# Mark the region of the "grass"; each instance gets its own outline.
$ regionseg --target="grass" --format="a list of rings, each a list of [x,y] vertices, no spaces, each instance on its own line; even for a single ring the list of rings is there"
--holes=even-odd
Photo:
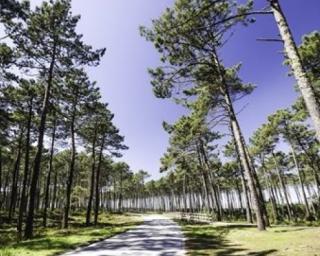
[[[96,241],[104,239],[132,228],[142,222],[138,215],[128,214],[101,214],[100,224],[97,226],[84,227],[84,219],[83,215],[78,215],[72,218],[71,224],[69,229],[60,229],[56,228],[38,229],[34,239],[20,242],[16,242],[16,233],[15,229],[8,226],[4,227],[0,227],[0,256],[48,256],[57,255],[61,253],[78,247],[87,245]]]
[[[187,238],[186,245],[188,251],[188,255],[209,256],[224,256],[247,255],[258,256],[273,255],[308,256],[315,256],[320,255],[320,227],[294,226],[274,226],[265,231],[260,232],[253,225],[221,223],[212,225],[198,224],[189,224],[184,222],[180,222],[182,226],[184,233]]]

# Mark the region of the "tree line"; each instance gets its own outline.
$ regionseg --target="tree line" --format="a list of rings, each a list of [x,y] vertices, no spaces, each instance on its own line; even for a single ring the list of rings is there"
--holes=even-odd
[[[169,145],[161,160],[161,172],[166,172],[165,176],[158,180],[147,181],[148,173],[144,171],[133,172],[127,163],[114,161],[126,148],[124,141],[113,121],[114,116],[103,101],[97,84],[91,80],[87,72],[88,67],[97,67],[105,53],[105,49],[95,49],[83,41],[83,36],[76,31],[80,16],[71,14],[71,0],[50,0],[32,10],[28,1],[1,0],[0,21],[4,28],[0,40],[0,221],[16,225],[18,238],[32,238],[35,227],[56,225],[68,229],[71,214],[81,209],[86,211],[86,225],[98,224],[100,208],[110,211],[208,211],[216,220],[245,219],[251,223],[255,222],[260,230],[264,230],[270,223],[319,219],[320,171],[319,145],[320,133],[319,88],[320,64],[320,34],[316,32],[306,35],[301,45],[296,45],[278,0],[266,0],[267,8],[260,10],[254,10],[254,0],[242,5],[230,0],[176,0],[174,6],[165,10],[161,17],[154,20],[151,28],[141,27],[141,35],[152,42],[161,55],[162,66],[149,70],[155,97],[170,98],[187,109],[188,113],[172,124],[164,122],[163,127],[169,135]],[[269,116],[264,124],[246,141],[243,135],[234,103],[253,92],[255,86],[244,82],[239,75],[241,65],[225,66],[219,53],[227,42],[231,32],[242,26],[249,26],[259,15],[273,15],[281,36],[277,41],[283,43],[285,51],[285,61],[297,81],[297,89],[301,96],[289,108],[279,110]],[[58,219],[58,223],[50,221],[50,216]]]
[[[265,9],[255,10],[255,0],[240,5],[236,1],[220,0],[176,0],[172,8],[167,8],[159,18],[153,20],[151,28],[141,27],[141,35],[152,43],[160,54],[163,65],[149,70],[155,96],[159,98],[172,98],[177,104],[181,104],[189,110],[189,114],[182,117],[174,124],[164,123],[164,129],[170,134],[170,144],[167,151],[161,160],[163,171],[169,171],[167,181],[173,173],[183,183],[181,193],[185,194],[197,191],[191,184],[196,180],[202,184],[199,191],[209,210],[214,212],[217,220],[222,220],[224,213],[221,204],[221,188],[226,182],[231,189],[239,191],[238,196],[243,195],[246,208],[246,217],[249,222],[254,218],[259,230],[264,230],[270,223],[271,216],[274,221],[282,220],[313,219],[319,217],[319,152],[320,130],[319,77],[319,32],[314,32],[305,36],[301,46],[297,47],[279,0],[267,0]],[[285,61],[291,71],[291,75],[295,77],[300,98],[289,108],[280,110],[268,117],[268,121],[251,136],[249,143],[245,140],[235,109],[234,103],[252,92],[255,88],[252,84],[243,82],[239,74],[241,67],[240,63],[230,67],[225,66],[220,55],[221,50],[227,44],[231,34],[242,26],[250,26],[260,15],[272,15],[279,30],[280,38],[272,39],[283,44]],[[304,214],[302,218],[294,208],[287,188],[290,184],[299,186],[299,196]],[[285,144],[289,150],[279,150],[279,144]],[[317,201],[310,201],[309,194],[317,197]],[[308,189],[315,189],[316,193],[307,193]],[[192,173],[197,175],[197,180]]]
[[[83,36],[77,32],[77,25],[80,19],[80,15],[73,15],[71,11],[71,1],[67,0],[46,1],[32,9],[28,1],[7,0],[0,3],[0,21],[2,26],[0,44],[0,75],[1,79],[0,92],[1,103],[0,108],[1,127],[0,134],[0,209],[1,223],[11,223],[16,225],[18,238],[33,238],[34,227],[52,225],[48,220],[49,216],[58,214],[59,225],[64,228],[68,228],[71,214],[77,208],[86,208],[86,224],[90,226],[94,212],[93,223],[97,225],[101,199],[100,195],[107,173],[117,170],[112,159],[121,156],[121,151],[127,149],[117,127],[113,123],[114,116],[109,109],[107,104],[102,101],[99,88],[95,82],[91,80],[87,72],[88,67],[97,67],[105,53],[105,48],[96,49],[84,42]]]

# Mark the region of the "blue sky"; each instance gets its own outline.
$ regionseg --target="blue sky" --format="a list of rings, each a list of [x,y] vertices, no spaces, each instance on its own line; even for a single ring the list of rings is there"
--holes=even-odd
[[[162,121],[174,122],[184,111],[182,108],[167,100],[160,100],[153,96],[147,69],[149,67],[155,67],[159,62],[159,55],[150,43],[141,38],[138,29],[140,25],[151,25],[151,19],[158,18],[165,8],[172,5],[173,0],[73,0],[73,12],[82,16],[78,29],[84,36],[85,41],[96,47],[107,47],[107,52],[101,64],[98,68],[90,70],[90,78],[98,82],[104,99],[108,103],[111,110],[115,115],[115,123],[125,137],[126,144],[131,148],[124,153],[123,160],[129,163],[133,170],[145,169],[155,178],[159,176],[158,172],[160,164],[159,160],[165,151],[168,144],[168,137],[162,128]],[[243,62],[241,76],[245,81],[254,83],[257,87],[253,94],[236,104],[238,110],[246,106],[239,116],[240,123],[246,139],[265,121],[267,116],[279,108],[290,106],[296,97],[294,90],[294,80],[287,76],[288,70],[283,64],[282,45],[278,43],[271,43],[257,42],[256,39],[263,37],[274,38],[279,34],[272,16],[257,17],[257,22],[249,27],[237,29],[229,42],[220,53],[226,65],[232,65]],[[296,40],[300,44],[302,35],[320,29],[320,0],[300,0],[290,1],[281,0],[284,9]],[[266,4],[267,0],[256,0],[257,6],[263,8]],[[39,4],[42,0],[32,0],[32,4]]]

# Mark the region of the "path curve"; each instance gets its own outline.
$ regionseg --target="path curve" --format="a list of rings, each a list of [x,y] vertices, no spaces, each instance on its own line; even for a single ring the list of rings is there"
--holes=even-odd
[[[173,220],[161,215],[149,215],[144,218],[144,224],[140,225],[133,229],[100,242],[95,243],[87,247],[76,250],[62,255],[63,256],[126,256],[184,256],[185,254],[184,246],[185,240],[179,226]]]

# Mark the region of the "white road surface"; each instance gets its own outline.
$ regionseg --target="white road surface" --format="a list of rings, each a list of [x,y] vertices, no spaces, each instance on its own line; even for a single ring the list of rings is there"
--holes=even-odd
[[[150,215],[145,218],[144,224],[126,232],[100,242],[91,245],[62,255],[63,256],[138,256],[184,256],[185,252],[184,248],[185,240],[179,226],[167,217],[159,215]]]

